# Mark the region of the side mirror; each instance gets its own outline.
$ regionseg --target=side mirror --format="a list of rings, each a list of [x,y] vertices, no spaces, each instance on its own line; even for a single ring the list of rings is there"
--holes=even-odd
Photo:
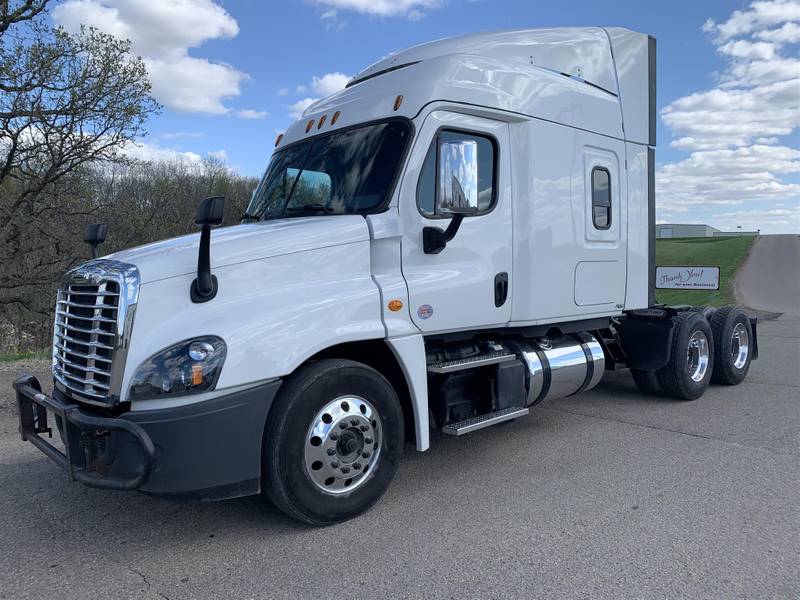
[[[225,198],[222,196],[213,196],[205,199],[199,204],[196,213],[195,221],[196,225],[214,227],[221,225],[224,217],[224,210]]]
[[[106,241],[107,228],[107,224],[103,223],[98,223],[96,224],[89,224],[85,227],[84,234],[84,242],[90,245],[92,258],[97,258],[97,247]]]
[[[197,208],[195,221],[197,225],[201,226],[201,233],[198,254],[197,277],[192,283],[190,289],[191,300],[196,303],[206,302],[214,298],[218,290],[217,278],[211,273],[210,256],[210,231],[212,227],[218,226],[223,222],[224,210],[224,196],[215,196],[204,199]]]
[[[446,230],[435,227],[424,227],[423,232],[423,249],[426,254],[439,254],[458,232],[464,217],[478,212],[478,146],[475,140],[444,141],[439,148],[439,173],[435,213],[440,216],[453,217]]]

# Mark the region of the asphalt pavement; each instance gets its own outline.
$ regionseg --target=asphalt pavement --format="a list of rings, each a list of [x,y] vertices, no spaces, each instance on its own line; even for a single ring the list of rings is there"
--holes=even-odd
[[[535,408],[527,418],[456,439],[436,435],[431,451],[419,454],[408,445],[399,472],[383,500],[365,516],[325,529],[308,528],[288,519],[259,497],[207,504],[173,502],[136,494],[92,490],[67,481],[65,474],[30,445],[19,441],[9,385],[16,371],[32,368],[47,381],[44,363],[3,365],[0,369],[0,598],[410,598],[796,598],[800,597],[800,363],[800,318],[785,318],[760,325],[761,356],[742,385],[733,388],[714,386],[696,402],[678,402],[641,396],[625,371],[610,373],[595,391]]]

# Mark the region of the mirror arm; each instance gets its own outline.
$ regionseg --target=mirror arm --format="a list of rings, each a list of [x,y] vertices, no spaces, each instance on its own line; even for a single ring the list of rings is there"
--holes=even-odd
[[[199,303],[208,301],[214,298],[217,292],[218,288],[217,278],[211,273],[210,258],[210,234],[211,228],[207,223],[202,226],[199,247],[197,269],[197,277],[192,283],[190,291],[191,300],[195,303]]]
[[[423,227],[423,246],[425,254],[438,254],[445,248],[447,243],[453,239],[457,233],[460,227],[465,215],[456,212],[447,228],[443,231],[437,227]]]
[[[211,236],[211,228],[219,225],[223,222],[224,212],[224,197],[215,196],[204,199],[198,207],[195,220],[197,225],[201,226],[197,265],[197,276],[190,285],[190,297],[193,303],[203,303],[211,300],[216,296],[218,289],[218,280],[211,272],[210,246]]]

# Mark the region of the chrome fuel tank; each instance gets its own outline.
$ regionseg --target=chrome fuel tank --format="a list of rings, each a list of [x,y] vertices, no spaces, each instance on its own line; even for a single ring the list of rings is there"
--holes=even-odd
[[[519,349],[528,368],[527,402],[529,406],[540,402],[547,398],[563,398],[593,388],[601,379],[605,366],[605,360],[602,348],[594,336],[588,333],[579,333],[556,338],[538,338],[521,343]]]

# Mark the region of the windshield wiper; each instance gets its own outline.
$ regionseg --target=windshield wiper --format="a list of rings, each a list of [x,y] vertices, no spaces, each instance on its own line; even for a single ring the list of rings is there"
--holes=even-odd
[[[327,214],[334,212],[334,209],[328,206],[324,205],[320,203],[314,203],[312,204],[307,204],[295,207],[288,207],[284,210],[295,212],[323,212]]]

